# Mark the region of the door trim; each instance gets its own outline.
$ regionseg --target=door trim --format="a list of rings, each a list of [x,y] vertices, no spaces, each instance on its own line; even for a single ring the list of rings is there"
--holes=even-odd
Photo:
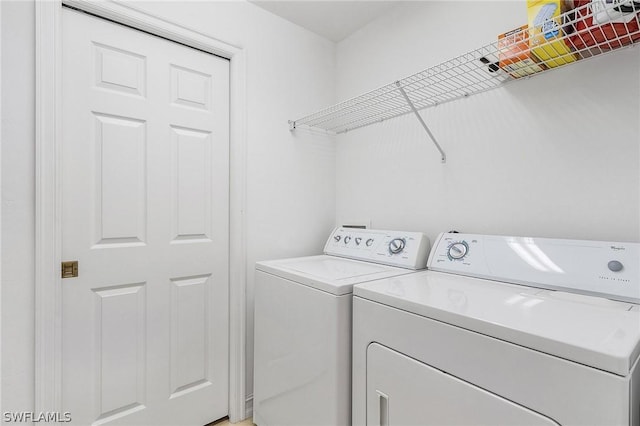
[[[35,2],[36,30],[36,153],[35,280],[35,412],[62,412],[62,351],[61,340],[62,286],[60,270],[62,240],[60,147],[61,139],[61,62],[62,55],[61,32],[61,13],[63,4],[152,34],[229,59],[230,63],[230,167],[229,233],[235,237],[229,239],[229,414],[231,422],[241,421],[248,415],[245,406],[246,264],[246,115],[246,49],[226,43],[185,27],[115,1],[54,0]]]

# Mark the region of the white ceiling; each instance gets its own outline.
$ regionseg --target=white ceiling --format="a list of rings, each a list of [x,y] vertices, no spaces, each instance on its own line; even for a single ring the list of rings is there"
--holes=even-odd
[[[266,10],[335,42],[339,42],[371,21],[380,16],[399,3],[398,1],[384,1],[370,0],[348,1],[286,0],[282,1],[262,0],[249,0],[254,4]]]

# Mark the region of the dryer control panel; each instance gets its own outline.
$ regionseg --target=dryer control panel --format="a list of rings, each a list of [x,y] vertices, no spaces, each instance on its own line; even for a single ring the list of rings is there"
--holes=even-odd
[[[640,303],[640,243],[628,243],[574,240],[450,233],[441,233],[429,257],[428,268],[432,270],[531,286],[604,297],[615,300]]]
[[[426,268],[430,245],[429,239],[421,232],[394,231],[351,228],[339,227],[334,230],[329,237],[324,249],[325,254],[349,258],[417,270]]]

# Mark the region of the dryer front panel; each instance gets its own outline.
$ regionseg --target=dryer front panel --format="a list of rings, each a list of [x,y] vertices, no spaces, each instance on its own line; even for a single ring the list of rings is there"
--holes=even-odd
[[[432,367],[376,343],[372,343],[367,349],[367,425],[385,426],[402,425],[440,426],[457,425],[518,426],[557,426],[558,423],[538,413]]]
[[[446,374],[551,419],[564,426],[639,425],[631,420],[630,414],[637,401],[630,393],[630,377],[622,377],[448,324],[358,297],[353,296],[353,385],[352,425],[359,426],[379,424],[380,396],[377,391],[388,396],[387,404],[390,424],[456,424],[477,425],[476,416],[463,421],[426,423],[421,420],[413,423],[403,416],[420,419],[435,410],[445,410],[439,413],[456,415],[465,407],[460,405],[463,398],[454,397],[441,399],[437,408],[425,408],[431,399],[429,392],[437,392],[446,396],[466,392],[452,384],[449,391],[442,391],[447,386],[432,386],[439,374],[427,374],[406,366],[414,366],[409,360]],[[392,357],[381,357],[374,349],[376,344],[409,358],[402,361]],[[494,424],[502,423],[489,420]]]

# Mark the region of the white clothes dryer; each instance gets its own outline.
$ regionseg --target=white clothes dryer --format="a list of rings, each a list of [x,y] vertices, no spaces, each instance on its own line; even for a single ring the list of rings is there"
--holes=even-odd
[[[640,419],[640,263],[640,244],[508,237],[446,233],[440,235],[430,254],[427,271],[354,286],[353,316],[353,425],[581,425],[640,425]]]
[[[256,264],[254,303],[254,422],[260,426],[312,425],[325,426],[349,425],[351,421],[351,348],[352,288],[354,284],[409,274],[425,267],[430,246],[428,238],[423,233],[343,228],[337,228],[330,235],[324,249],[324,255],[260,262]]]

